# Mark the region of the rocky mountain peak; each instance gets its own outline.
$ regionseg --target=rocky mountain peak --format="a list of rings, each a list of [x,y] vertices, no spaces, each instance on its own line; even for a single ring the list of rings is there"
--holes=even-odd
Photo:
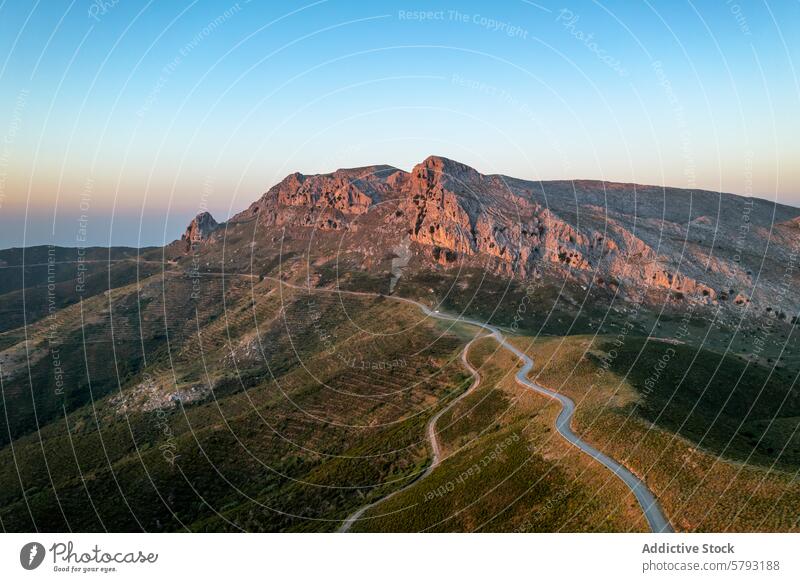
[[[218,223],[209,212],[205,211],[198,214],[190,223],[180,239],[186,243],[187,251],[194,244],[198,243],[207,239],[210,234],[218,227]]]
[[[415,166],[411,172],[411,181],[421,190],[439,186],[450,190],[457,194],[470,190],[470,186],[482,180],[483,176],[474,169],[462,163],[440,156],[430,156]]]
[[[530,274],[545,272],[579,282],[582,286],[597,285],[634,296],[649,293],[655,289],[667,290],[676,303],[695,297],[700,303],[723,303],[739,306],[774,295],[776,288],[765,289],[760,298],[751,297],[752,271],[743,264],[742,249],[756,257],[768,253],[766,267],[777,273],[786,260],[781,249],[798,245],[800,209],[721,193],[586,180],[537,182],[496,175],[484,175],[469,166],[441,156],[430,156],[406,172],[386,165],[355,168],[315,175],[290,174],[230,222],[235,225],[255,222],[253,232],[269,233],[275,226],[286,230],[288,237],[304,238],[314,231],[316,241],[325,241],[325,231],[334,231],[337,252],[347,249],[369,258],[390,256],[401,246],[430,268],[478,265],[504,275],[524,278]],[[216,224],[198,216],[183,238],[205,237]],[[742,240],[743,215],[747,217],[748,235]]]
[[[432,170],[446,176],[459,177],[480,177],[481,175],[477,170],[465,164],[443,156],[431,155],[421,162],[414,168],[424,168]]]

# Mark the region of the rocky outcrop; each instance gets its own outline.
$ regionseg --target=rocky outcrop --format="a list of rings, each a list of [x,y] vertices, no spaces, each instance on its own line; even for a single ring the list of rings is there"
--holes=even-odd
[[[475,241],[475,228],[477,216],[475,205],[468,203],[468,198],[455,192],[453,186],[464,192],[468,187],[464,180],[469,178],[464,166],[446,163],[442,158],[430,157],[415,167],[406,183],[407,195],[401,206],[409,222],[409,232],[412,241],[425,245],[435,246],[457,253],[470,255],[477,251]]]
[[[211,234],[219,225],[209,212],[201,212],[191,221],[181,239],[185,243],[187,252],[191,249],[192,245],[197,244],[208,239]]]
[[[358,231],[362,235],[350,250],[376,256],[389,256],[402,239],[410,241],[411,250],[444,267],[457,267],[467,260],[502,274],[524,277],[543,268],[561,276],[642,295],[653,289],[669,290],[674,301],[690,295],[708,303],[736,298],[740,305],[755,299],[750,293],[739,296],[731,290],[747,289],[752,282],[752,270],[745,265],[748,252],[756,259],[765,252],[776,268],[788,261],[784,249],[799,244],[798,209],[734,195],[592,181],[530,182],[497,175],[484,175],[461,163],[433,155],[406,172],[386,165],[349,169],[318,175],[290,174],[232,221],[258,220],[262,225],[322,231]],[[768,240],[777,236],[782,244],[770,247]],[[778,221],[780,229],[769,228]]]
[[[399,171],[389,166],[376,166],[364,168],[338,170],[334,173],[307,176],[296,172],[288,176],[268,191],[244,212],[234,217],[233,221],[256,217],[265,225],[314,227],[323,230],[338,230],[346,228],[354,216],[364,214],[390,190],[387,177]]]

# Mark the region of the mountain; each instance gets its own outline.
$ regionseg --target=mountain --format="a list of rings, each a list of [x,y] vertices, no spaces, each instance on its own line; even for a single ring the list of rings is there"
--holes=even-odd
[[[191,221],[181,239],[186,245],[187,250],[190,250],[193,245],[206,240],[211,233],[219,226],[217,222],[209,212],[201,212]]]
[[[647,527],[631,493],[588,456],[552,436],[560,405],[513,382],[519,360],[489,337],[475,339],[476,328],[428,317],[404,298],[501,326],[510,341],[535,361],[531,378],[577,403],[572,428],[589,443],[623,463],[646,483],[680,531],[787,531],[797,529],[800,400],[797,319],[797,248],[800,241],[800,211],[791,207],[719,193],[593,181],[533,182],[482,173],[447,158],[429,157],[408,173],[386,165],[344,170],[320,175],[291,174],[225,223],[200,212],[179,239],[159,249],[37,247],[0,251],[0,388],[0,521],[6,531],[335,531],[348,516],[380,498],[356,529],[376,531],[473,531],[480,524],[492,531],[637,531]],[[429,423],[436,417],[443,459],[432,469]],[[476,386],[465,361],[482,376]]]
[[[207,244],[227,247],[227,260],[237,264],[236,255],[252,256],[254,246],[276,243],[280,233],[284,247],[322,265],[326,254],[354,253],[366,272],[381,270],[381,261],[408,249],[407,264],[415,270],[478,268],[504,278],[572,283],[607,290],[628,299],[679,306],[688,302],[711,307],[740,308],[750,303],[781,312],[780,300],[795,305],[800,298],[796,285],[786,285],[800,240],[800,209],[763,200],[715,192],[585,180],[532,182],[500,175],[484,175],[462,163],[432,155],[408,172],[384,165],[342,170],[320,175],[290,174],[222,227],[205,228],[201,237]],[[185,237],[196,231],[198,220],[207,226],[213,219],[206,213],[194,220]],[[299,241],[313,241],[318,257],[308,245],[294,245]],[[241,237],[251,249],[239,249]]]

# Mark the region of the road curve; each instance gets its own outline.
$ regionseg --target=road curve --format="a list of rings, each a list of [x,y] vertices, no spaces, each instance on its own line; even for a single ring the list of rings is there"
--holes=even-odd
[[[413,480],[401,488],[369,504],[363,506],[346,518],[338,530],[341,534],[349,531],[355,522],[368,510],[404,491],[428,476],[438,465],[441,460],[441,450],[436,429],[436,425],[441,416],[448,411],[458,402],[478,388],[481,382],[481,378],[478,372],[469,363],[467,357],[469,349],[474,341],[480,338],[476,337],[465,346],[461,354],[462,362],[472,376],[473,381],[469,388],[432,417],[426,426],[426,434],[430,443],[433,454],[432,461],[428,467]]]
[[[530,380],[527,376],[534,366],[533,360],[507,340],[498,327],[462,317],[457,317],[432,311],[424,305],[398,296],[398,300],[412,303],[420,307],[425,314],[436,318],[474,325],[489,331],[498,343],[515,355],[523,362],[522,368],[517,372],[515,379],[518,383],[539,393],[560,402],[562,409],[556,420],[556,429],[563,438],[606,467],[626,485],[634,494],[653,533],[670,533],[674,531],[654,495],[641,480],[629,470],[610,457],[584,441],[569,427],[575,410],[575,402],[564,395],[545,388]]]
[[[425,305],[414,300],[397,296],[386,296],[373,293],[319,288],[313,291],[325,291],[341,294],[374,297],[379,296],[417,306],[426,315],[434,318],[477,326],[489,332],[499,344],[518,357],[524,363],[514,378],[521,385],[560,402],[562,409],[556,420],[556,429],[563,438],[606,467],[633,492],[642,510],[652,532],[659,533],[675,532],[654,495],[640,479],[629,470],[610,457],[584,441],[571,430],[570,423],[575,411],[575,402],[566,396],[543,387],[527,378],[534,365],[533,360],[509,342],[496,326],[463,317],[455,316],[431,310]],[[435,433],[435,422],[455,401],[434,416],[429,423],[427,433],[434,449],[434,462],[416,479],[402,488],[376,501],[361,508],[346,519],[338,531],[345,532],[369,509],[403,491],[428,475],[439,463],[439,449]],[[462,353],[462,359],[479,383],[480,375],[466,362],[466,353],[471,341]],[[303,290],[312,291],[307,287],[302,287],[277,279],[283,285]],[[476,386],[474,383],[468,392]],[[459,397],[463,398],[466,392]]]

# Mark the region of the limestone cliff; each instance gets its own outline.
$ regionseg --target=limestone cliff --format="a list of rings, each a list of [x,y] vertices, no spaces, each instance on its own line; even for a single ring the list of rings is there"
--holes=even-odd
[[[499,274],[523,278],[541,269],[578,282],[624,290],[628,294],[645,295],[649,289],[670,289],[677,300],[689,296],[709,305],[724,300],[730,305],[744,305],[760,293],[763,300],[778,289],[780,272],[792,255],[788,250],[799,246],[798,209],[766,201],[713,192],[593,181],[532,182],[499,175],[484,175],[464,164],[433,155],[407,172],[388,166],[372,166],[316,175],[290,174],[231,222],[257,221],[260,234],[267,235],[275,225],[301,234],[303,230],[334,234],[342,248],[374,256],[390,255],[402,240],[410,240],[412,252],[427,258],[432,267],[455,268],[467,263],[480,265]],[[207,236],[207,229],[197,224],[186,232]],[[763,273],[757,291],[751,291],[758,268]],[[360,238],[341,238],[358,231]],[[797,284],[796,269],[788,276]]]

